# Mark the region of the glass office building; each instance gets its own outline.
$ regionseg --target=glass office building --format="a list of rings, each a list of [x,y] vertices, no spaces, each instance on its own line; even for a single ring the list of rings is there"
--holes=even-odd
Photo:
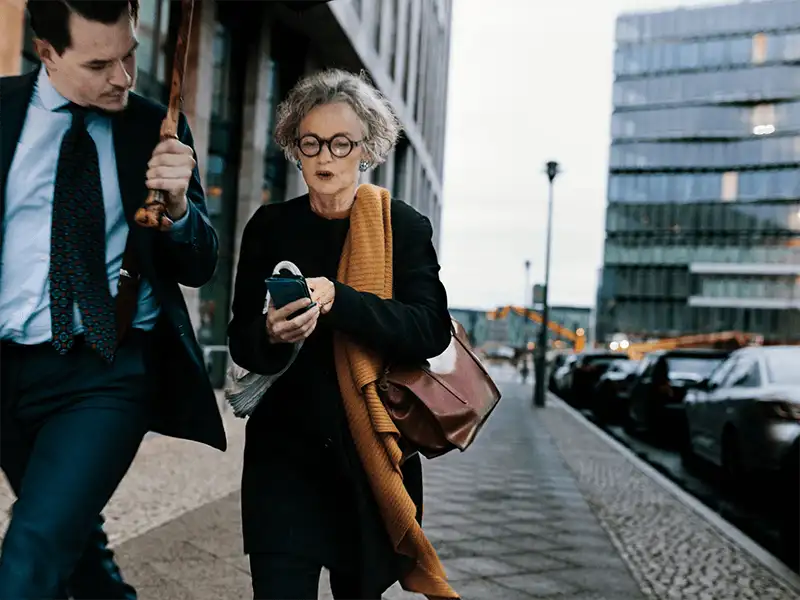
[[[769,342],[800,342],[800,76],[800,1],[773,0],[653,13],[624,14],[617,20],[614,88],[604,261],[597,305],[597,340],[603,341],[620,332],[637,339],[733,330],[762,334]]]

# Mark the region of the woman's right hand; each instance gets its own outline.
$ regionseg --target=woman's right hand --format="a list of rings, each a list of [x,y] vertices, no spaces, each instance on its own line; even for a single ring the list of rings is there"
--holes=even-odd
[[[271,302],[267,313],[266,324],[267,332],[271,343],[297,343],[309,337],[316,327],[320,311],[318,304],[292,319],[287,319],[294,313],[307,307],[312,301],[307,298],[301,298],[277,310]]]

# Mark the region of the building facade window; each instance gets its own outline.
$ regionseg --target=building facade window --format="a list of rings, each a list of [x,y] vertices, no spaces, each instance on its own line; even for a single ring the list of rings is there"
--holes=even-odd
[[[645,174],[614,174],[609,177],[609,201],[637,203],[652,202],[715,202],[723,199],[723,181],[724,173],[649,173]],[[747,170],[738,173],[738,199],[750,201],[763,200],[800,200],[800,172],[796,169],[773,169],[771,170]]]
[[[737,200],[738,186],[738,172],[734,171],[729,171],[722,174],[721,189],[721,193],[720,197],[723,202],[729,202]]]
[[[753,107],[751,123],[753,135],[767,135],[776,131],[776,117],[774,104],[760,104]],[[792,129],[795,124],[791,122],[781,127],[782,132],[788,129]],[[796,103],[795,106],[800,106],[800,103]]]
[[[262,189],[262,199],[263,203],[281,202],[287,199],[287,184],[288,170],[293,167],[286,158],[283,151],[274,140],[275,117],[279,103],[285,98],[291,88],[303,74],[308,50],[308,41],[282,26],[272,27],[270,35],[270,59],[268,63],[268,85],[266,135],[266,146],[264,158],[264,175]]]
[[[175,40],[170,38],[170,20],[172,13],[169,0],[140,0],[140,18],[137,34],[139,42],[139,47],[137,51],[137,77],[136,92],[163,103],[167,103],[169,92],[167,81],[167,75],[170,71],[171,61],[170,50],[173,46]]]
[[[746,169],[758,166],[793,166],[800,162],[800,136],[781,136],[731,142],[690,142],[652,143],[648,142],[616,143],[612,146],[610,156],[610,166],[614,171],[646,170],[672,171],[694,169],[717,169],[727,167]]]
[[[758,104],[752,107],[720,106],[695,106],[618,112],[612,115],[611,131],[614,139],[627,141],[684,140],[730,140],[734,138],[748,139],[754,135],[764,136],[776,133],[782,135],[800,132],[800,102],[785,102],[777,105],[770,103]]]
[[[765,33],[757,33],[752,38],[751,61],[754,64],[761,64],[765,62],[767,58],[767,49],[768,39]]]
[[[218,265],[211,280],[200,289],[200,327],[197,333],[200,343],[211,345],[225,344],[233,274],[233,254],[238,195],[238,182],[240,165],[243,97],[247,46],[247,35],[234,35],[234,29],[245,27],[232,11],[223,10],[223,6],[218,5],[218,19],[215,25],[212,47],[212,78],[213,84],[209,141],[205,182],[210,220],[218,235],[220,248]],[[224,380],[226,363],[220,356],[212,363],[210,376],[216,387],[221,387]]]
[[[400,7],[397,0],[386,0],[387,22],[387,63],[393,82],[397,77],[397,58],[398,30],[400,14]]]
[[[753,102],[790,99],[800,97],[800,81],[795,77],[796,67],[789,65],[766,65],[754,70],[746,69],[720,70],[703,72],[668,74],[658,78],[620,79],[614,85],[613,92],[614,104],[619,107],[664,106],[685,103],[709,104],[725,102]]]
[[[668,41],[657,43],[627,44],[620,45],[615,52],[614,62],[617,75],[623,77],[631,77],[664,73],[737,68],[743,66],[794,62],[800,53],[797,33],[777,33],[768,35],[761,33],[722,38],[682,42]]]
[[[700,234],[705,232],[736,233],[800,233],[800,202],[768,202],[746,203],[727,203],[662,204],[658,203],[637,204],[617,203],[608,205],[606,224],[608,234],[627,233],[643,234],[665,232],[676,235]]]
[[[381,44],[383,28],[383,0],[373,1],[373,12],[374,10],[373,19],[373,26],[374,44],[376,51],[379,55],[382,54],[382,49]]]

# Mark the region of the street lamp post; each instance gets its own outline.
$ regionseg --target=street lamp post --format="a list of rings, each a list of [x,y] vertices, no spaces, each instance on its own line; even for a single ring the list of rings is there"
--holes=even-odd
[[[525,309],[530,306],[528,293],[530,292],[530,273],[531,261],[526,259],[524,263],[525,271],[525,279],[524,304]]]
[[[549,313],[548,295],[549,291],[550,258],[551,248],[553,197],[554,180],[559,172],[559,164],[555,161],[548,161],[546,165],[546,172],[549,182],[548,214],[546,240],[545,273],[545,280],[543,288],[542,307],[542,321],[536,346],[535,384],[534,389],[534,406],[539,407],[545,407],[545,362],[548,333]]]
[[[522,326],[522,353],[521,353],[523,364],[527,365],[528,345],[529,341],[528,326],[530,318],[530,308],[532,301],[532,295],[529,303],[530,275],[531,260],[525,260],[525,282],[524,305],[524,316]]]

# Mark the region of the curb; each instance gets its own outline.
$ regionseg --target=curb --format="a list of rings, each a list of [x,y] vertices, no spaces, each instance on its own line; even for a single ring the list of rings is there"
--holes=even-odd
[[[587,420],[583,415],[556,396],[548,392],[547,399],[556,407],[564,411],[578,421],[621,454],[642,472],[685,506],[693,511],[707,522],[722,535],[745,551],[754,559],[765,567],[800,596],[800,576],[769,552],[733,525],[693,496],[686,492],[656,469],[644,461],[617,440]]]

